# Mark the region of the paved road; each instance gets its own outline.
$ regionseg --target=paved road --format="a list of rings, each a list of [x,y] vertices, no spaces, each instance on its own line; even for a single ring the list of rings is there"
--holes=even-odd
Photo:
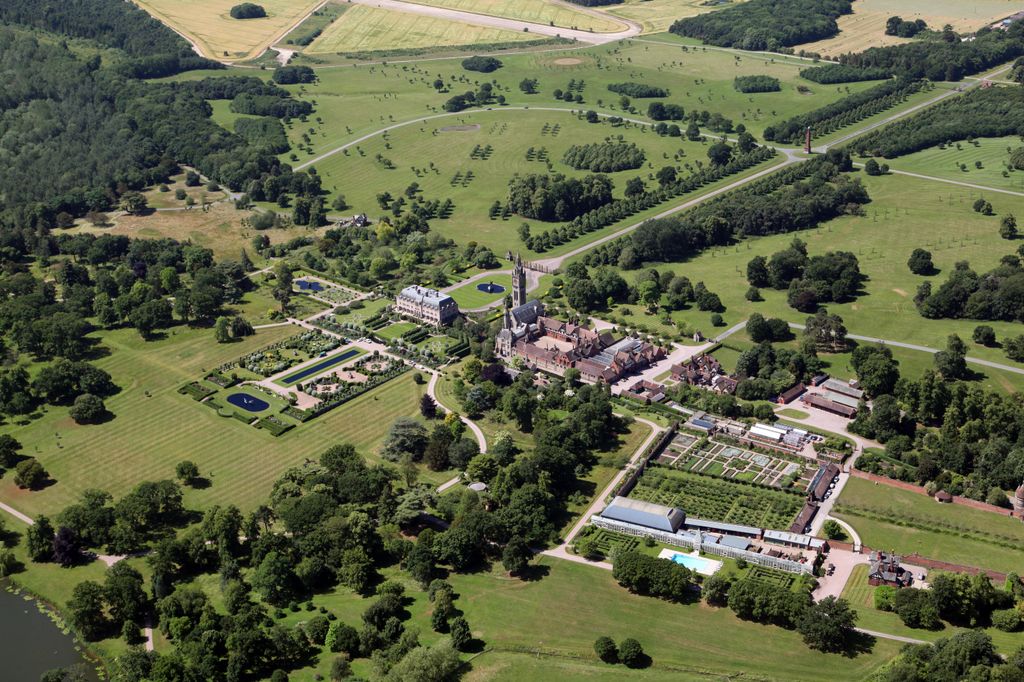
[[[600,33],[583,30],[561,27],[441,7],[419,4],[397,0],[347,0],[354,3],[378,8],[467,24],[550,37],[558,37],[593,45],[598,45],[633,37],[642,32],[639,25],[616,16],[607,17],[624,25],[624,29],[616,32]]]
[[[905,171],[898,170],[890,168],[890,173],[954,185],[989,192],[1000,193],[1024,197],[1024,192],[1020,192],[1012,190],[984,186],[966,182],[942,178]],[[864,166],[859,163],[855,166]]]
[[[606,487],[594,499],[591,505],[586,509],[566,536],[564,541],[555,548],[540,552],[545,555],[591,565],[599,565],[604,562],[592,562],[568,552],[567,548],[571,543],[572,539],[588,524],[591,516],[598,513],[604,509],[606,499],[622,480],[630,469],[641,457],[645,451],[665,429],[651,421],[634,416],[635,421],[645,424],[651,428],[651,432],[640,445],[631,457],[627,465],[623,467]],[[600,567],[611,569],[611,564]]]
[[[484,434],[480,428],[471,420],[460,414],[460,419],[473,433],[477,441],[481,453],[486,453],[488,445]],[[436,384],[440,374],[437,372],[431,372],[431,376],[427,386],[427,392],[441,408],[447,411],[456,411],[447,407],[437,398],[436,391]]]
[[[930,644],[927,641],[913,638],[889,634],[861,628],[854,628],[859,632],[879,638],[886,639],[911,644]]]
[[[854,334],[847,334],[847,338],[862,341],[935,354],[940,351],[937,349],[920,345]],[[1008,372],[1024,375],[1024,369],[969,356],[965,358],[967,362]],[[804,329],[805,325],[794,323],[789,323],[789,327],[797,329]]]

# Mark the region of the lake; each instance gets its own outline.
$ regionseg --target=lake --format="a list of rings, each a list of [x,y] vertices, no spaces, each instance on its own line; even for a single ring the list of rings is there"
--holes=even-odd
[[[42,674],[48,670],[83,662],[88,672],[88,679],[97,680],[94,668],[75,648],[75,640],[69,635],[64,635],[49,618],[38,610],[37,603],[6,591],[0,580],[0,660],[2,664],[0,679],[11,682],[37,682]]]

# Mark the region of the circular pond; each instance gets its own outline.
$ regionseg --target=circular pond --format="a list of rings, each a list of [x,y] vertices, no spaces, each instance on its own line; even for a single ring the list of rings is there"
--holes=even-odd
[[[255,413],[268,409],[270,406],[268,402],[250,395],[243,393],[233,393],[226,397],[227,402],[244,410]]]
[[[491,282],[481,283],[476,285],[477,290],[489,294],[499,294],[505,292],[505,287]]]

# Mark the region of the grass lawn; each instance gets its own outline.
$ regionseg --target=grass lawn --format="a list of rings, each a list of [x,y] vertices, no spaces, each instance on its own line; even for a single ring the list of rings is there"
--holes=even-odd
[[[418,324],[411,322],[395,322],[374,332],[374,334],[386,340],[392,340],[400,338],[403,334],[418,328]]]
[[[429,5],[520,20],[528,22],[582,30],[588,30],[596,33],[621,31],[627,28],[623,23],[605,15],[601,12],[545,0],[414,0],[419,4]]]
[[[996,138],[981,138],[972,143],[964,141],[942,148],[934,147],[886,161],[893,169],[929,175],[983,186],[1024,192],[1024,172],[1016,170],[1009,163],[1009,151],[1022,146],[1021,138],[1014,136]],[[998,204],[1003,195],[995,192],[985,197]],[[981,168],[975,167],[980,162]]]
[[[850,303],[828,304],[828,311],[841,315],[849,332],[943,349],[948,335],[955,332],[968,343],[968,355],[1013,366],[999,348],[985,348],[970,341],[977,320],[928,320],[919,315],[911,299],[920,283],[928,281],[938,288],[957,261],[967,260],[978,273],[992,269],[1003,255],[1015,252],[1016,245],[998,237],[999,218],[979,215],[970,206],[979,193],[931,181],[903,176],[869,177],[859,173],[872,198],[863,217],[844,216],[811,230],[748,240],[708,251],[685,263],[656,265],[658,270],[672,270],[700,282],[719,295],[725,307],[724,320],[730,326],[746,319],[753,312],[802,324],[808,316],[787,306],[785,291],[762,289],[763,302],[746,301],[745,265],[758,254],[767,257],[788,247],[794,237],[805,241],[810,255],[845,249],[857,255],[861,271],[867,276],[862,295]],[[1020,376],[970,364],[972,371],[986,371],[981,383],[991,390],[1015,391],[1024,386]],[[933,362],[929,353],[894,349],[904,375],[915,378]],[[931,250],[939,275],[924,277],[910,273],[906,261],[915,247]],[[672,320],[690,327],[709,331],[708,314],[694,309],[672,312]],[[1024,198],[1001,195],[992,198],[997,214],[1024,215]],[[1018,323],[984,322],[993,326],[999,339],[1021,333]],[[848,364],[840,355],[832,357],[830,372]],[[739,333],[725,340],[731,347],[740,344]],[[724,350],[720,352],[727,368],[734,362]],[[630,306],[634,314],[647,314],[638,306]],[[633,281],[637,274],[626,272],[626,281]],[[656,323],[656,316],[645,316]]]
[[[267,16],[263,18],[239,20],[232,18],[229,13],[230,9],[238,3],[234,0],[139,0],[139,6],[158,19],[194,40],[202,49],[205,56],[217,59],[238,59],[257,56],[265,47],[271,44],[304,15],[320,4],[321,0],[261,0],[260,4],[266,11]]]
[[[73,423],[64,407],[50,407],[42,417],[23,426],[6,424],[2,430],[15,436],[24,444],[24,454],[38,458],[57,483],[35,493],[18,489],[9,476],[0,481],[0,499],[31,516],[41,513],[56,514],[88,488],[102,488],[117,498],[141,481],[173,478],[174,465],[185,458],[193,460],[214,485],[206,489],[185,489],[185,505],[198,510],[214,504],[236,504],[245,512],[264,502],[274,481],[285,468],[318,456],[330,446],[344,441],[352,444],[371,461],[379,461],[376,453],[391,423],[399,416],[418,414],[418,404],[425,387],[414,384],[411,374],[403,375],[276,439],[261,430],[218,416],[216,412],[176,392],[177,388],[224,362],[294,334],[292,327],[270,328],[238,344],[214,344],[210,329],[171,329],[167,340],[143,342],[133,329],[104,332],[101,343],[114,352],[95,363],[109,372],[122,391],[105,402],[115,418],[101,425],[81,426]],[[446,473],[423,471],[421,477],[428,482],[446,481]]]
[[[978,566],[1004,572],[1019,571],[1024,562],[1024,524],[1009,517],[957,505],[942,505],[927,496],[851,477],[839,498],[834,513],[848,522],[855,528],[866,546],[906,553],[917,552],[925,557],[972,566]],[[895,518],[909,525],[897,525]]]
[[[809,414],[800,410],[791,408],[785,408],[777,412],[779,415],[796,419],[807,419],[809,416]]]
[[[154,209],[173,208],[182,208],[186,206],[184,199],[178,200],[175,196],[175,191],[181,189],[185,191],[187,196],[191,196],[195,203],[196,211],[200,209],[204,202],[210,203],[224,199],[226,195],[223,191],[209,191],[204,184],[192,187],[185,186],[185,174],[179,174],[171,178],[169,182],[165,183],[168,188],[168,192],[162,192],[155,186],[144,192],[149,207]]]
[[[304,51],[309,54],[370,51],[377,50],[420,48],[449,45],[465,45],[475,43],[506,43],[533,40],[535,35],[528,33],[487,27],[405,12],[395,11],[362,5],[352,5],[346,12],[324,29],[323,33]]]
[[[450,292],[450,293],[462,310],[479,308],[503,299],[507,295],[511,295],[512,287],[512,279],[510,275],[496,274],[491,277],[467,284]],[[490,293],[479,290],[478,286],[492,284],[502,287],[502,290],[495,293]]]
[[[951,636],[967,629],[944,623],[941,629],[932,631],[906,627],[895,613],[880,611],[874,608],[873,596],[875,588],[867,583],[868,566],[863,564],[855,567],[842,593],[842,597],[846,598],[858,612],[858,626],[866,629],[929,641]],[[993,628],[987,628],[983,630],[991,636],[1000,653],[1008,655],[1024,644],[1024,632],[1009,633]]]
[[[253,386],[238,385],[222,390],[211,397],[218,405],[222,415],[234,414],[240,418],[248,421],[278,413],[287,406],[287,402],[279,397],[270,395]],[[237,401],[250,404],[254,410],[247,409],[229,402],[228,398],[234,395],[245,396],[253,400],[260,401],[268,406],[261,410],[255,410],[260,403],[253,403],[242,398],[236,398]]]

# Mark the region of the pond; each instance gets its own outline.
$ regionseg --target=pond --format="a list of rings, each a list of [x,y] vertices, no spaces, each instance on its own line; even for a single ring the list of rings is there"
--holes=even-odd
[[[320,282],[300,279],[295,282],[300,291],[308,291],[319,292],[324,290],[324,288]]]
[[[270,407],[269,403],[259,398],[243,393],[233,393],[226,397],[227,402],[246,411],[256,413],[267,409]]]
[[[505,287],[491,282],[481,283],[476,285],[477,290],[489,294],[499,294],[505,292]]]
[[[47,616],[39,611],[35,601],[26,600],[21,596],[0,589],[0,661],[4,661],[0,678],[15,681],[36,681],[46,670],[80,664],[86,669],[86,678],[91,681],[97,680],[93,667],[75,648],[74,639],[69,635],[63,634]]]

